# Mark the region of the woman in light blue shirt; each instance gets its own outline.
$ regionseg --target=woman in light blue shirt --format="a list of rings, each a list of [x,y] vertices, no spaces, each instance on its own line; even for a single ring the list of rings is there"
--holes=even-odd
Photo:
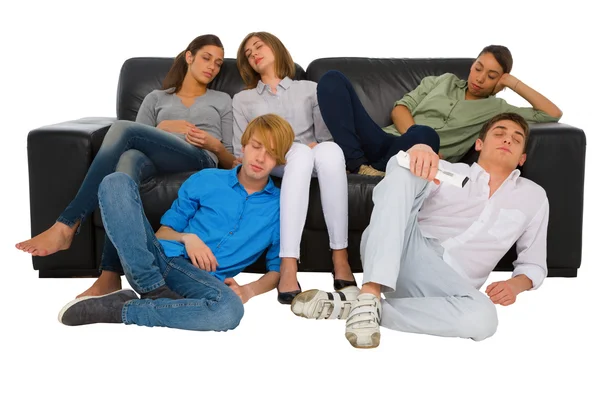
[[[20,243],[16,247],[35,256],[44,256],[68,249],[80,225],[98,206],[98,188],[104,177],[116,171],[127,173],[137,184],[159,173],[169,173],[199,170],[220,165],[226,168],[231,168],[234,158],[232,154],[232,118],[231,99],[228,94],[207,89],[208,85],[220,71],[224,56],[223,44],[216,35],[204,35],[196,38],[176,58],[163,83],[163,90],[155,90],[144,97],[135,121],[116,121],[107,132],[100,149],[94,159],[77,194],[52,227],[31,239]],[[121,264],[116,251],[109,239],[106,238],[100,266],[102,272],[100,277],[90,288],[80,295],[103,295],[121,288]]]
[[[237,58],[238,69],[248,89],[233,96],[233,147],[236,158],[241,156],[241,137],[248,123],[255,117],[269,113],[274,113],[286,119],[291,125],[295,133],[295,142],[286,156],[286,166],[276,168],[272,173],[283,178],[281,189],[281,242],[280,246],[281,276],[278,288],[278,302],[289,305],[301,289],[296,277],[301,237],[307,215],[311,177],[316,176],[319,182],[324,215],[328,230],[334,268],[334,286],[336,290],[356,285],[348,260],[348,190],[344,156],[339,146],[335,144],[322,118],[317,100],[315,82],[293,80],[295,73],[295,65],[288,51],[278,38],[266,31],[247,34],[239,48]]]

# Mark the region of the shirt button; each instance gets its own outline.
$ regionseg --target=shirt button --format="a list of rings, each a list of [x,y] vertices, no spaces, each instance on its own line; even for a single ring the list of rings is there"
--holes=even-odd
[[[454,104],[455,103],[450,103],[450,106],[453,106]]]
[[[231,235],[234,233],[231,231],[228,233]]]

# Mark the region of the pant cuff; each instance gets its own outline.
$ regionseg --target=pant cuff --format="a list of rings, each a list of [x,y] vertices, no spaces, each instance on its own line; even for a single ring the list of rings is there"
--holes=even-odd
[[[78,220],[80,222],[74,235],[78,235],[80,231],[84,221],[85,217],[80,217],[80,218],[75,220],[75,221],[70,220],[62,216],[59,216],[56,221],[61,223],[64,224],[70,228],[72,228]]]
[[[122,276],[124,273],[123,269],[119,267],[107,266],[100,266],[99,270],[102,272],[103,271],[107,271],[117,273]]]
[[[364,165],[368,164],[368,160],[364,157],[359,159],[353,160],[346,160],[346,168],[349,172],[354,173],[358,173],[359,170],[362,165]]]
[[[131,302],[135,300],[131,300],[127,302],[123,306],[121,314],[122,322],[125,324],[132,324],[132,322],[128,321],[127,318],[127,312]]]
[[[72,221],[68,219],[61,216],[60,215],[56,221],[66,225],[71,228],[75,225],[76,221]]]
[[[375,283],[381,285],[381,293],[394,292],[396,289],[396,279],[390,280],[383,277],[379,277],[375,275],[367,273],[363,273],[363,280],[362,285],[369,283]]]
[[[329,243],[331,249],[334,250],[339,250],[346,249],[348,246],[348,242],[346,239],[346,241],[340,244],[336,244],[332,242]]]

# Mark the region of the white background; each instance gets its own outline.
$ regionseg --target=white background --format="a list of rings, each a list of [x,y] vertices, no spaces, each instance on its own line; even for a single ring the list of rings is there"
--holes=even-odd
[[[130,398],[143,399],[233,397],[292,399],[309,397],[488,399],[564,398],[598,399],[598,318],[597,283],[600,276],[595,246],[598,196],[595,183],[598,171],[598,47],[592,37],[600,37],[592,6],[579,1],[544,2],[484,1],[440,2],[420,1],[314,2],[262,1],[235,5],[227,1],[122,1],[110,6],[107,2],[50,1],[21,1],[9,10],[6,1],[0,11],[0,54],[2,146],[1,232],[0,347],[0,399],[49,398],[71,399]],[[577,279],[550,278],[537,291],[520,295],[515,305],[498,309],[500,322],[496,335],[482,342],[425,336],[383,330],[381,346],[373,350],[354,350],[344,339],[344,322],[302,320],[277,303],[275,291],[249,301],[240,327],[228,333],[205,333],[121,325],[61,326],[55,317],[62,306],[92,283],[93,279],[38,279],[29,256],[13,249],[16,242],[30,237],[26,140],[29,131],[44,125],[90,116],[114,116],[117,81],[120,67],[127,58],[138,56],[174,56],[199,34],[214,33],[221,37],[228,57],[233,57],[242,38],[250,31],[271,31],[283,41],[296,61],[305,68],[314,58],[335,56],[400,57],[475,57],[486,44],[504,44],[510,48],[515,60],[513,74],[554,101],[565,112],[562,121],[586,131],[587,146],[583,262]],[[300,274],[301,286],[331,289],[330,274]],[[511,103],[525,106],[523,100],[510,93],[501,94]],[[493,273],[489,281],[507,279],[507,273]],[[258,276],[241,275],[241,283]]]

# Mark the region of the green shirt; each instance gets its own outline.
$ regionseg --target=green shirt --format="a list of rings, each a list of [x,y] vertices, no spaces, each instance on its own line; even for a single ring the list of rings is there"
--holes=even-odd
[[[474,144],[483,125],[495,115],[506,112],[514,112],[526,119],[528,123],[545,122],[557,122],[560,118],[554,118],[543,112],[529,107],[516,107],[509,104],[503,99],[492,96],[484,99],[472,100],[464,100],[468,82],[460,79],[453,74],[448,73],[443,75],[425,77],[417,88],[405,95],[402,99],[395,102],[395,105],[405,105],[411,113],[416,124],[429,126],[436,130],[440,137],[440,151],[445,159],[450,162],[458,162]],[[400,135],[393,124],[382,129],[387,133]]]

